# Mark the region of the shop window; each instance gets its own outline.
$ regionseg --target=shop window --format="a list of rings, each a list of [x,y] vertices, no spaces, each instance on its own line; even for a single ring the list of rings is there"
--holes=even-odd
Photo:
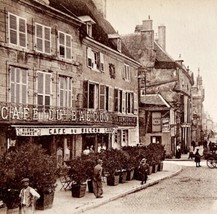
[[[28,71],[25,69],[24,69],[17,67],[10,66],[10,99],[12,103],[21,104],[27,104],[28,92]]]
[[[118,130],[115,132],[114,141],[116,143],[115,147],[118,148],[122,147],[121,146],[121,130]]]
[[[35,47],[36,51],[48,54],[52,53],[51,52],[51,28],[37,23],[35,25]]]
[[[26,48],[27,46],[27,26],[26,19],[23,18],[10,13],[8,15],[8,29],[9,39],[9,43],[14,45]]]
[[[72,79],[71,77],[59,76],[59,103],[60,107],[71,107],[72,99]]]
[[[123,145],[127,146],[128,144],[128,130],[122,130],[122,141]]]
[[[51,78],[51,74],[49,73],[42,72],[38,72],[37,75],[37,103],[40,111],[40,108],[45,107],[45,109],[46,109],[50,108],[51,104],[51,85],[52,81]]]
[[[161,136],[151,136],[151,143],[154,143],[161,144]]]
[[[71,35],[64,33],[59,31],[58,34],[58,47],[59,55],[61,58],[68,59],[70,60],[72,57],[72,39]]]

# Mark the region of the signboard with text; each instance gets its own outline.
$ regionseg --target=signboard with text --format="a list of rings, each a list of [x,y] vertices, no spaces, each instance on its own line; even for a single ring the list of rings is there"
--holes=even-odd
[[[70,124],[112,124],[126,126],[137,126],[137,116],[131,115],[118,115],[114,112],[102,111],[95,109],[76,109],[70,108],[66,109],[62,108],[55,108],[51,107],[46,109],[34,107],[36,106],[29,106],[31,105],[25,106],[22,105],[18,106],[9,104],[5,104],[0,103],[0,121],[16,121],[43,122],[70,122]]]

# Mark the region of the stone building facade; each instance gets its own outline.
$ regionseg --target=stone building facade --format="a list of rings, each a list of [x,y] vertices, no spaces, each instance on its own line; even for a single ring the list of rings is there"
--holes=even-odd
[[[176,143],[181,143],[183,151],[186,150],[191,141],[191,120],[190,111],[191,89],[193,82],[193,78],[192,73],[189,69],[185,67],[182,60],[175,60],[170,57],[166,51],[166,31],[165,26],[158,26],[158,39],[154,39],[154,31],[152,25],[152,19],[142,21],[142,25],[137,25],[134,33],[122,36],[123,40],[134,58],[142,64],[142,68],[140,70],[139,80],[140,96],[139,103],[140,107],[140,113],[142,108],[145,109],[144,102],[145,97],[150,94],[160,94],[165,101],[170,105],[169,110],[163,113],[158,110],[159,108],[158,103],[150,109],[145,111],[145,115],[140,115],[140,123],[143,119],[145,126],[140,126],[140,141],[145,144],[149,144],[154,136],[150,136],[147,132],[146,126],[151,126],[151,121],[153,122],[153,116],[159,113],[158,120],[154,121],[162,127],[157,131],[151,131],[150,129],[152,135],[159,136],[159,142],[162,142],[165,146],[168,153],[175,152]],[[166,133],[167,137],[162,137],[166,135],[163,130],[164,121],[169,121],[169,129]],[[150,124],[146,124],[148,120]]]
[[[40,143],[49,153],[58,155],[60,164],[65,160],[80,155],[86,146],[93,145],[96,152],[99,145],[107,147],[119,147],[130,144],[134,145],[138,144],[138,99],[137,74],[140,64],[131,57],[117,36],[112,26],[103,19],[102,14],[98,12],[92,1],[73,1],[72,8],[68,7],[67,1],[50,1],[22,0],[18,1],[10,0],[3,0],[0,6],[0,56],[1,60],[0,81],[0,106],[1,110],[0,119],[0,138],[1,154],[14,144],[17,147],[24,142]],[[107,32],[103,27],[105,22],[107,26]],[[98,34],[100,28],[102,34]],[[101,20],[100,24],[97,20]]]

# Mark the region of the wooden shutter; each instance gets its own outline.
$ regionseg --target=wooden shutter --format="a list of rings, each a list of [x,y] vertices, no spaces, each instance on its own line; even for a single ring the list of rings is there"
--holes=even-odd
[[[133,93],[133,104],[134,102],[133,107],[133,112],[134,114],[138,114],[138,94],[137,93]]]
[[[44,52],[50,54],[51,52],[51,29],[48,27],[44,27]]]
[[[114,89],[114,111],[116,111],[117,113],[118,109],[118,94],[119,90],[118,89]]]
[[[17,29],[17,24],[18,26],[17,21],[17,17],[11,14],[9,14],[9,36],[10,34],[9,38],[9,42],[12,44],[13,44],[17,45],[18,43],[17,38],[18,40],[17,36],[18,38]]]
[[[49,107],[51,104],[51,85],[52,81],[51,78],[51,74],[49,73],[44,73],[45,77],[45,103],[44,103],[46,107]]]
[[[10,67],[10,90],[11,100],[9,100],[13,103],[15,103],[15,68],[11,66]]]
[[[126,113],[126,100],[125,98],[126,94],[125,96],[126,92],[124,91],[123,90],[122,99],[122,112],[125,113]]]
[[[88,81],[84,81],[83,84],[83,108],[88,108],[89,106],[89,95],[88,97],[89,93],[89,82]]]
[[[42,53],[43,49],[43,27],[40,25],[36,24],[36,31],[35,29],[36,33],[36,49],[37,51],[41,51]]]
[[[21,99],[22,104],[27,104],[27,98],[28,82],[28,71],[23,69],[22,71],[21,69],[21,73],[22,77],[21,75],[22,81],[22,101]]]
[[[106,87],[104,85],[100,85],[99,94],[99,108],[100,110],[104,110],[105,108],[105,89]]]
[[[71,40],[71,36],[70,35],[66,35],[66,57],[67,59],[71,59],[72,58],[71,47],[72,49]]]
[[[87,47],[87,65],[88,67],[92,67],[92,52],[91,48]]]
[[[26,23],[25,19],[19,18],[19,45],[23,47],[26,47]]]
[[[65,35],[63,33],[59,32],[59,54],[61,57],[65,57]]]
[[[108,111],[112,112],[114,108],[113,105],[114,104],[113,100],[113,96],[114,92],[112,87],[109,87],[109,105],[108,103],[109,107]]]
[[[100,56],[99,54],[100,60],[100,71],[104,71],[104,56],[100,51]]]
[[[63,107],[64,105],[64,81],[63,77],[59,77],[59,103],[60,107]]]

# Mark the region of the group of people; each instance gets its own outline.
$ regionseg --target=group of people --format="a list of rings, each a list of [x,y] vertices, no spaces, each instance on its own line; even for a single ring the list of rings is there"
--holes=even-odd
[[[188,159],[194,159],[195,163],[196,163],[196,167],[201,167],[201,165],[200,164],[202,155],[199,152],[199,148],[195,148],[197,147],[195,142],[193,141],[192,140],[191,145],[189,148],[189,154]],[[181,157],[181,146],[179,142],[176,147],[176,158],[180,159]]]

